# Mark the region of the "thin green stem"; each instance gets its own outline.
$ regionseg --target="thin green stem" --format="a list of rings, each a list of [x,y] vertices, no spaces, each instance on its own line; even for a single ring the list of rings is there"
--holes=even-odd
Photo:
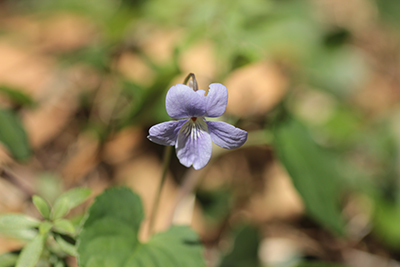
[[[167,146],[164,151],[163,162],[163,166],[161,178],[159,186],[156,193],[155,200],[152,207],[151,212],[149,224],[149,236],[153,235],[154,231],[154,224],[155,222],[160,200],[162,189],[165,182],[169,164],[170,162],[171,156],[172,146]]]

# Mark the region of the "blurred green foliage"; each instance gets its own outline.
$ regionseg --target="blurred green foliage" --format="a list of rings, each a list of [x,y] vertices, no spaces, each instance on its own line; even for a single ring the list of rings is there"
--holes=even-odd
[[[233,246],[231,250],[222,260],[220,267],[262,267],[261,263],[258,258],[258,254],[260,239],[261,238],[258,229],[248,225],[240,228],[235,231],[233,235],[234,239]]]
[[[183,53],[193,45],[203,40],[211,41],[216,48],[216,58],[218,65],[214,80],[223,82],[234,70],[252,63],[266,60],[275,62],[285,70],[291,90],[282,102],[290,118],[272,120],[270,112],[262,118],[230,118],[240,125],[260,128],[269,133],[274,132],[273,151],[287,170],[311,217],[323,227],[346,238],[346,218],[342,211],[346,197],[354,192],[363,195],[372,202],[372,234],[396,252],[400,250],[400,231],[397,225],[400,219],[399,154],[398,134],[382,124],[390,124],[391,114],[371,115],[356,104],[355,95],[370,77],[371,65],[365,51],[355,42],[354,29],[344,25],[324,23],[316,16],[315,4],[311,1],[284,0],[219,0],[190,1],[167,0],[86,0],[21,0],[17,1],[6,1],[15,12],[44,18],[49,15],[65,12],[77,13],[87,18],[96,26],[96,37],[83,47],[56,54],[60,68],[83,64],[94,68],[100,77],[113,78],[113,91],[118,92],[115,105],[111,111],[111,119],[105,122],[95,116],[86,115],[82,128],[95,129],[102,142],[128,125],[147,127],[157,122],[168,120],[164,105],[165,92],[174,79],[183,72],[178,62]],[[0,85],[0,94],[11,102],[10,108],[0,108],[0,140],[16,160],[27,160],[32,154],[27,135],[19,119],[19,110],[25,108],[34,109],[36,102],[16,88]],[[146,53],[140,43],[140,38],[147,35],[151,29],[183,29],[183,33],[173,45],[172,58],[169,63],[159,63]],[[260,236],[256,229],[248,229],[236,237],[232,253],[224,258],[221,266],[232,266],[232,261],[239,266],[260,266],[257,254]],[[320,122],[304,119],[294,107],[299,100],[297,95],[314,90],[333,100],[335,104],[326,120]],[[144,85],[127,79],[112,67],[120,54],[127,51],[137,54],[154,73],[153,79]],[[197,196],[207,216],[218,221],[230,213],[231,192],[222,190],[215,192],[199,192]],[[400,5],[398,1],[388,0],[369,0],[370,4],[377,6],[377,20],[397,28],[400,22]],[[60,185],[43,182],[40,190],[46,191],[50,202],[55,199]],[[82,96],[82,108],[89,113],[93,110],[93,94]],[[61,202],[55,206],[59,212],[54,218],[62,217],[70,208]],[[38,199],[36,204],[44,216],[48,216],[48,207]],[[299,266],[336,266],[306,263]],[[64,231],[71,225],[64,225]]]
[[[288,171],[293,181],[294,185],[302,197],[307,208],[311,215],[321,223],[339,234],[344,234],[344,226],[343,219],[340,214],[339,202],[340,198],[340,186],[341,180],[340,173],[335,169],[338,159],[322,149],[315,143],[305,127],[298,121],[292,118],[290,118],[275,129],[276,150],[279,158]]]
[[[0,132],[0,141],[8,148],[10,152],[16,159],[21,160],[26,160],[31,154],[31,149],[29,143],[28,138],[24,129],[17,115],[13,112],[8,110],[0,109],[0,119],[1,123]]]

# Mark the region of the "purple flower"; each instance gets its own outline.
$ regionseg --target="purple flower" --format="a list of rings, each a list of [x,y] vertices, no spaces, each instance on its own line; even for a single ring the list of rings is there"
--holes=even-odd
[[[218,121],[208,121],[203,117],[220,117],[225,111],[228,98],[228,92],[224,85],[218,83],[214,83],[209,86],[209,91],[206,97],[204,90],[193,91],[188,85],[178,84],[170,88],[166,96],[166,109],[169,116],[174,119],[183,119],[181,120],[164,122],[150,127],[148,139],[158,144],[170,146],[175,146],[177,156],[181,164],[187,167],[193,166],[196,170],[203,168],[207,164],[211,157],[212,151],[212,141],[220,147],[230,149],[237,148],[244,144],[247,139],[247,132],[224,122]]]

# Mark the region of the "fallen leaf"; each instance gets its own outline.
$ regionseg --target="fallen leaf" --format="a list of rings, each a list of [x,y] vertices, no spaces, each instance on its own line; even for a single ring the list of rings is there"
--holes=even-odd
[[[271,109],[282,100],[287,91],[288,81],[279,69],[271,63],[267,62],[258,62],[238,69],[231,73],[224,83],[228,90],[229,95],[227,109],[227,113],[237,116],[243,117],[247,117],[255,115],[260,115],[264,114]]]
[[[133,127],[129,127],[122,130],[109,139],[105,144],[103,150],[102,157],[105,162],[115,165],[127,160],[132,157],[133,151],[139,147],[143,141],[144,137],[141,129]]]
[[[117,68],[126,78],[144,86],[150,86],[154,80],[155,74],[153,70],[146,64],[144,60],[134,53],[126,52],[121,55],[119,59]]]

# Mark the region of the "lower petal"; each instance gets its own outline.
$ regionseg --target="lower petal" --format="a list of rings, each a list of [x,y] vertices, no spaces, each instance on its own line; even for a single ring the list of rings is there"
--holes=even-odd
[[[206,121],[212,141],[217,145],[223,148],[230,149],[237,148],[241,146],[246,142],[248,134],[246,131],[242,130],[231,125],[227,123],[219,121]]]
[[[177,121],[171,121],[160,123],[151,127],[149,130],[149,134],[148,139],[155,143],[162,145],[171,146],[175,145],[176,141],[177,140],[179,131],[184,123],[188,120],[181,120]]]
[[[212,151],[212,143],[210,135],[208,132],[208,128],[206,123],[200,118],[198,118],[195,123],[191,120],[187,121],[181,128],[179,132],[177,141],[175,146],[177,156],[182,165],[189,167],[193,164],[193,168],[197,170],[203,168],[209,161],[211,157]]]

